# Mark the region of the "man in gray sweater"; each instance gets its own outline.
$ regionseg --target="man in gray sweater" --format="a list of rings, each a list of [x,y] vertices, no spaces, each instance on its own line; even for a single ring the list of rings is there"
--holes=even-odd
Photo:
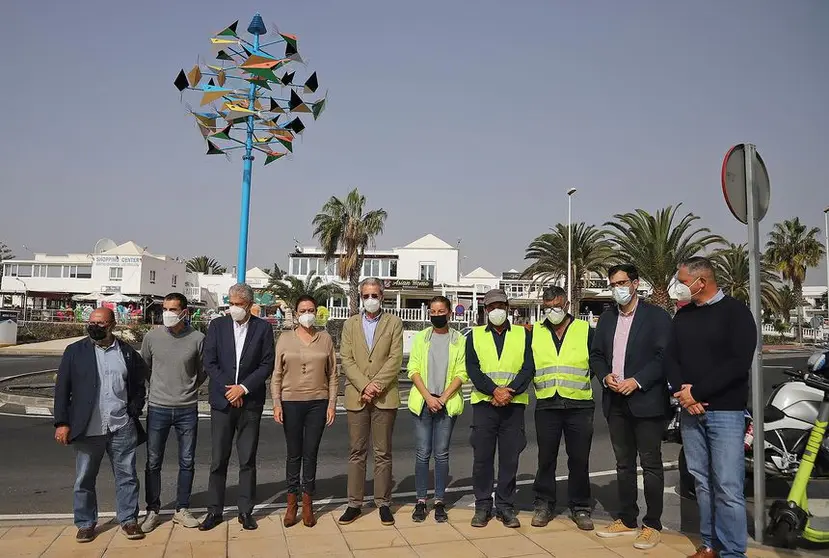
[[[148,438],[145,482],[147,514],[141,529],[147,534],[160,524],[161,471],[167,439],[171,429],[175,430],[178,442],[179,468],[177,486],[177,504],[173,522],[188,528],[198,527],[199,523],[189,511],[194,474],[194,465],[198,423],[198,388],[206,378],[202,362],[204,335],[190,326],[187,321],[188,305],[186,297],[179,293],[169,293],[163,303],[163,327],[152,329],[143,339],[141,354],[150,369],[149,378],[147,425]]]

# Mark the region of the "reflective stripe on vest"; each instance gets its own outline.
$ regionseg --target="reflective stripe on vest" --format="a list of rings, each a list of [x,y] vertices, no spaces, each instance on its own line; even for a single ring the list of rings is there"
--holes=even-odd
[[[552,338],[553,333],[541,322],[535,322],[533,331],[532,348],[536,369],[533,381],[537,399],[545,399],[553,397],[557,394],[564,398],[576,400],[592,400],[592,389],[590,381],[588,338],[589,325],[586,321],[575,319],[568,328],[559,354]]]
[[[503,348],[499,359],[496,346],[491,332],[486,330],[487,326],[478,326],[472,329],[473,344],[479,361],[481,371],[498,386],[506,386],[514,380],[524,363],[524,355],[527,333],[525,327],[513,325],[506,331]],[[469,400],[473,404],[485,401],[489,401],[493,398],[474,389]],[[512,398],[513,403],[529,404],[529,395],[525,392]]]

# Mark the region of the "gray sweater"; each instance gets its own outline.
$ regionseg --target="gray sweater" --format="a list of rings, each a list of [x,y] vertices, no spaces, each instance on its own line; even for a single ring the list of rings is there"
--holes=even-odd
[[[141,354],[149,369],[149,405],[163,407],[189,407],[197,405],[198,399],[197,389],[206,379],[202,361],[204,334],[188,326],[178,335],[172,333],[165,327],[157,327],[147,333],[143,339]]]

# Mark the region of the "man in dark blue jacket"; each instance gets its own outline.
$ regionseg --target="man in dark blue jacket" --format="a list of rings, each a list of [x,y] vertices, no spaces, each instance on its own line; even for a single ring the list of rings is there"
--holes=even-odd
[[[211,321],[204,344],[203,367],[209,378],[209,400],[211,407],[212,460],[208,488],[208,513],[199,528],[205,532],[222,523],[228,465],[235,435],[240,469],[239,473],[238,518],[244,529],[251,530],[258,528],[252,514],[256,490],[256,462],[260,423],[266,394],[265,382],[273,371],[275,359],[273,330],[269,323],[250,314],[254,297],[252,288],[246,284],[237,284],[229,289],[229,315]]]
[[[90,315],[87,327],[89,337],[67,346],[59,367],[54,396],[55,440],[62,445],[72,444],[76,454],[76,478],[74,488],[74,523],[78,527],[77,542],[92,542],[98,517],[96,490],[96,479],[104,454],[108,454],[114,472],[116,488],[116,516],[128,540],[143,539],[144,535],[137,523],[139,486],[136,470],[136,447],[144,441],[145,434],[138,420],[145,403],[147,368],[140,355],[128,344],[120,342],[114,337],[115,317],[110,308],[98,308]]]

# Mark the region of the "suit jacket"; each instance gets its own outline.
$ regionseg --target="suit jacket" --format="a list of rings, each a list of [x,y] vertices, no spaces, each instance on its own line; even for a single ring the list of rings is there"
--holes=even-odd
[[[663,354],[667,345],[671,328],[671,319],[667,312],[661,308],[640,300],[636,309],[630,331],[626,348],[624,370],[625,378],[634,378],[642,388],[626,397],[615,393],[605,386],[605,377],[612,372],[613,345],[619,314],[618,308],[614,306],[602,314],[597,325],[590,353],[590,366],[596,377],[602,382],[603,390],[602,405],[605,416],[609,415],[611,400],[615,397],[624,397],[633,416],[644,418],[651,417],[667,416],[669,412],[669,396],[663,362]]]
[[[249,408],[263,408],[266,391],[266,381],[273,371],[275,359],[273,328],[269,323],[255,316],[250,316],[248,324],[248,329],[243,346],[239,368],[238,383],[244,386],[250,392],[243,397],[243,406]],[[211,322],[204,342],[203,357],[204,369],[210,379],[209,386],[209,400],[211,407],[217,410],[227,410],[231,405],[225,397],[226,386],[237,384],[236,373],[236,352],[233,320],[229,315],[215,319]]]
[[[85,434],[90,418],[97,403],[100,386],[94,344],[88,337],[69,345],[65,350],[60,363],[55,386],[54,405],[54,427],[70,426],[69,443]],[[122,353],[127,369],[127,413],[137,425],[139,436],[139,444],[143,442],[144,433],[138,420],[145,406],[147,367],[139,353],[128,344],[119,340],[118,345]]]
[[[373,402],[376,407],[382,409],[397,409],[400,404],[398,377],[402,367],[403,354],[402,321],[395,315],[383,312],[375,329],[373,347],[369,349],[362,325],[363,316],[360,314],[350,317],[343,326],[340,351],[342,368],[347,379],[345,390],[345,406],[347,410],[356,411],[363,409],[365,405],[361,401],[361,395],[368,383],[375,382],[380,385],[382,392]]]

